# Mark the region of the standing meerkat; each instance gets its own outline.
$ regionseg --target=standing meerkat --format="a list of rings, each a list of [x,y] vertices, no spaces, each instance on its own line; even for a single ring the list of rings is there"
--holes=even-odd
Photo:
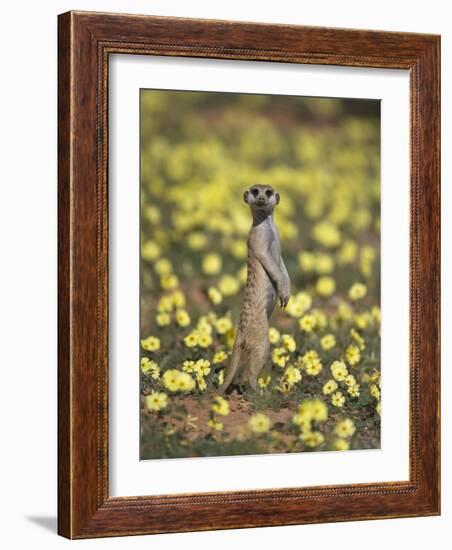
[[[279,235],[273,219],[273,212],[280,199],[279,195],[271,186],[257,184],[244,192],[244,201],[250,206],[253,222],[248,239],[247,281],[244,290],[243,302],[230,361],[226,369],[224,381],[220,389],[225,391],[233,381],[239,378],[248,383],[254,391],[257,387],[257,380],[268,359],[270,349],[269,332],[269,319],[274,309],[277,297],[279,297],[281,307],[285,309],[290,297],[290,280],[286,267],[282,258]]]

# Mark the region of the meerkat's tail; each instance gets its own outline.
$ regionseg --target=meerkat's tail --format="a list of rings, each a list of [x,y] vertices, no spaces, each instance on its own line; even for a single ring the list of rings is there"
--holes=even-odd
[[[234,342],[233,348],[230,360],[228,365],[226,368],[225,378],[223,383],[219,389],[223,392],[227,390],[231,383],[237,371],[240,361],[242,346],[241,338],[237,337]]]

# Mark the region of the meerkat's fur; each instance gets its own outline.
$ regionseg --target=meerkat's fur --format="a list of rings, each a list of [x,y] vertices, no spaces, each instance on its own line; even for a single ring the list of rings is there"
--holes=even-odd
[[[282,258],[279,235],[273,219],[273,212],[280,199],[279,195],[271,186],[257,184],[244,192],[244,201],[249,205],[253,218],[253,222],[248,239],[248,269],[242,307],[230,361],[226,369],[224,381],[220,390],[225,391],[233,381],[242,380],[255,391],[257,387],[257,380],[267,361],[270,349],[269,332],[269,320],[278,298],[282,308],[286,307],[290,297],[290,280],[286,267]]]

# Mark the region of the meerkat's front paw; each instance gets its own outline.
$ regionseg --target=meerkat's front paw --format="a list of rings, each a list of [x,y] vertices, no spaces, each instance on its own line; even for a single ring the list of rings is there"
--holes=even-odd
[[[279,296],[280,305],[282,309],[286,309],[285,308],[287,305],[290,298],[290,290],[283,289],[285,290],[280,291]]]

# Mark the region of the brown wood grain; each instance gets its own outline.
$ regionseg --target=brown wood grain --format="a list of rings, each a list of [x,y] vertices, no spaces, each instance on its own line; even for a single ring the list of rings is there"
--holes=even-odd
[[[65,537],[74,538],[232,528],[429,515],[440,513],[439,411],[440,219],[439,75],[440,43],[439,36],[416,34],[215,21],[81,12],[70,12],[59,16],[58,111],[58,188],[59,228],[58,261],[59,312],[58,321],[58,457],[58,532]],[[112,53],[164,55],[410,69],[411,134],[410,265],[410,480],[399,482],[184,495],[166,495],[143,497],[110,497],[108,493],[108,170],[108,56]]]

